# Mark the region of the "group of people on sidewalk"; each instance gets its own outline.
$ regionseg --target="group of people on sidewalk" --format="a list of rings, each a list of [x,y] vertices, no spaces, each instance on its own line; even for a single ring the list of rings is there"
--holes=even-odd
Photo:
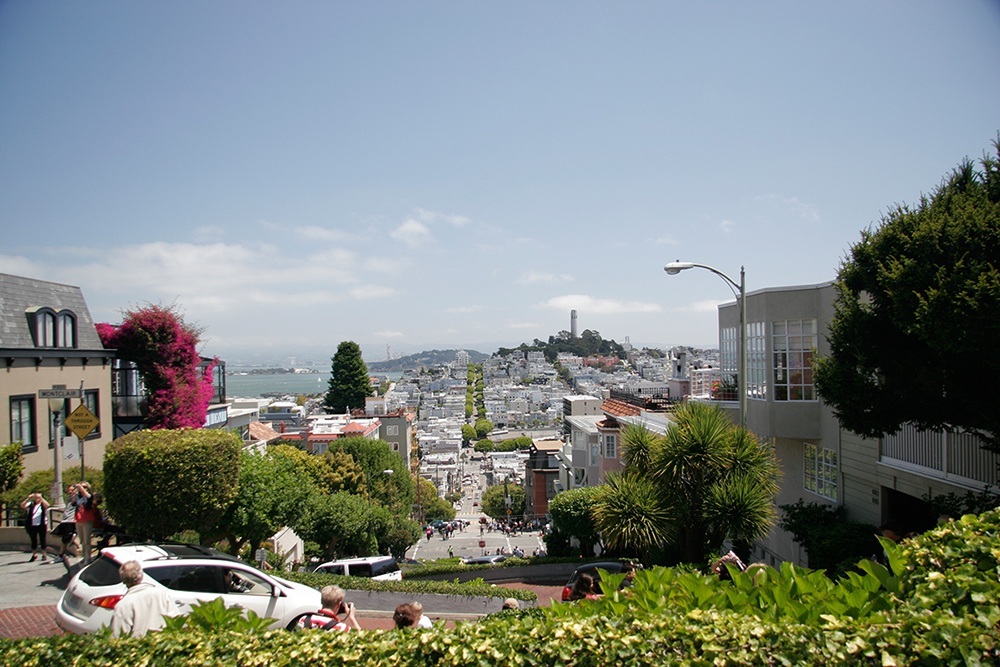
[[[86,563],[93,557],[91,544],[94,528],[101,524],[100,495],[93,493],[90,484],[86,481],[67,486],[67,497],[61,520],[52,532],[60,537],[59,558],[68,569],[70,553],[78,535],[81,547],[80,554]],[[41,494],[36,492],[29,495],[20,505],[26,512],[26,520],[25,527],[30,539],[32,554],[29,560],[33,563],[40,555],[42,564],[50,561],[47,552],[47,537],[49,530],[49,513],[50,505]]]

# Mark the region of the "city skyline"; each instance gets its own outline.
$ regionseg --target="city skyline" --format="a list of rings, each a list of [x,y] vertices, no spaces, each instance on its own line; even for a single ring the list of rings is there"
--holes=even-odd
[[[735,298],[723,281],[703,270],[668,277],[661,268],[675,259],[712,265],[736,279],[745,265],[748,290],[828,282],[860,233],[898,204],[916,203],[965,158],[979,159],[1000,131],[1000,88],[991,84],[1000,54],[1000,4],[977,0],[953,6],[931,1],[831,5],[644,2],[629,4],[306,3],[280,6],[257,2],[153,5],[57,2],[0,4],[0,183],[0,272],[81,286],[95,320],[117,322],[122,310],[150,303],[175,304],[186,320],[204,329],[202,351],[225,358],[331,356],[340,340],[355,340],[371,360],[428,349],[465,348],[488,353],[570,329],[570,310],[578,311],[580,329],[639,346],[717,345],[717,306]]]

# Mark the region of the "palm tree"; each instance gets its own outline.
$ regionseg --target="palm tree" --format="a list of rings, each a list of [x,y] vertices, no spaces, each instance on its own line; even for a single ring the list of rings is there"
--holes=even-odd
[[[658,435],[641,426],[624,428],[622,435],[625,467],[622,473],[609,476],[594,506],[595,522],[608,546],[648,554],[669,544],[676,546],[682,561],[701,565],[720,549],[726,539],[742,544],[763,537],[775,521],[774,498],[778,490],[779,469],[773,448],[750,432],[733,424],[718,407],[692,401],[677,411],[665,436]]]

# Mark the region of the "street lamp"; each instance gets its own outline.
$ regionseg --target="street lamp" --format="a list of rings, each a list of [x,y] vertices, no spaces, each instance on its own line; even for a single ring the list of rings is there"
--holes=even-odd
[[[664,271],[669,275],[676,275],[682,271],[693,268],[705,269],[721,277],[727,284],[733,292],[739,302],[739,335],[740,347],[738,371],[738,384],[740,423],[741,428],[746,426],[747,386],[747,349],[746,328],[745,271],[741,265],[739,284],[726,274],[713,267],[698,263],[674,261],[664,265]]]
[[[54,455],[54,479],[51,488],[52,506],[58,509],[64,506],[62,491],[62,431],[61,418],[65,403],[65,398],[48,398],[48,404],[55,430]]]

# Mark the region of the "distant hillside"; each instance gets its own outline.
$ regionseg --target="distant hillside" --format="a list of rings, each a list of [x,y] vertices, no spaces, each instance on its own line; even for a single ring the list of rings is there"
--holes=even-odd
[[[536,338],[531,345],[523,343],[518,348],[499,348],[497,356],[505,356],[515,351],[542,351],[547,361],[554,362],[559,353],[568,353],[583,357],[596,355],[626,357],[623,346],[612,339],[606,340],[602,338],[599,332],[587,329],[580,336],[575,338],[571,336],[570,332],[562,331],[554,336],[550,336],[546,343]]]
[[[434,350],[417,353],[389,360],[367,363],[368,370],[373,373],[386,372],[398,372],[423,366],[434,366],[454,362],[458,349],[449,349],[447,350]],[[480,363],[491,356],[474,350],[465,350],[473,363]]]

